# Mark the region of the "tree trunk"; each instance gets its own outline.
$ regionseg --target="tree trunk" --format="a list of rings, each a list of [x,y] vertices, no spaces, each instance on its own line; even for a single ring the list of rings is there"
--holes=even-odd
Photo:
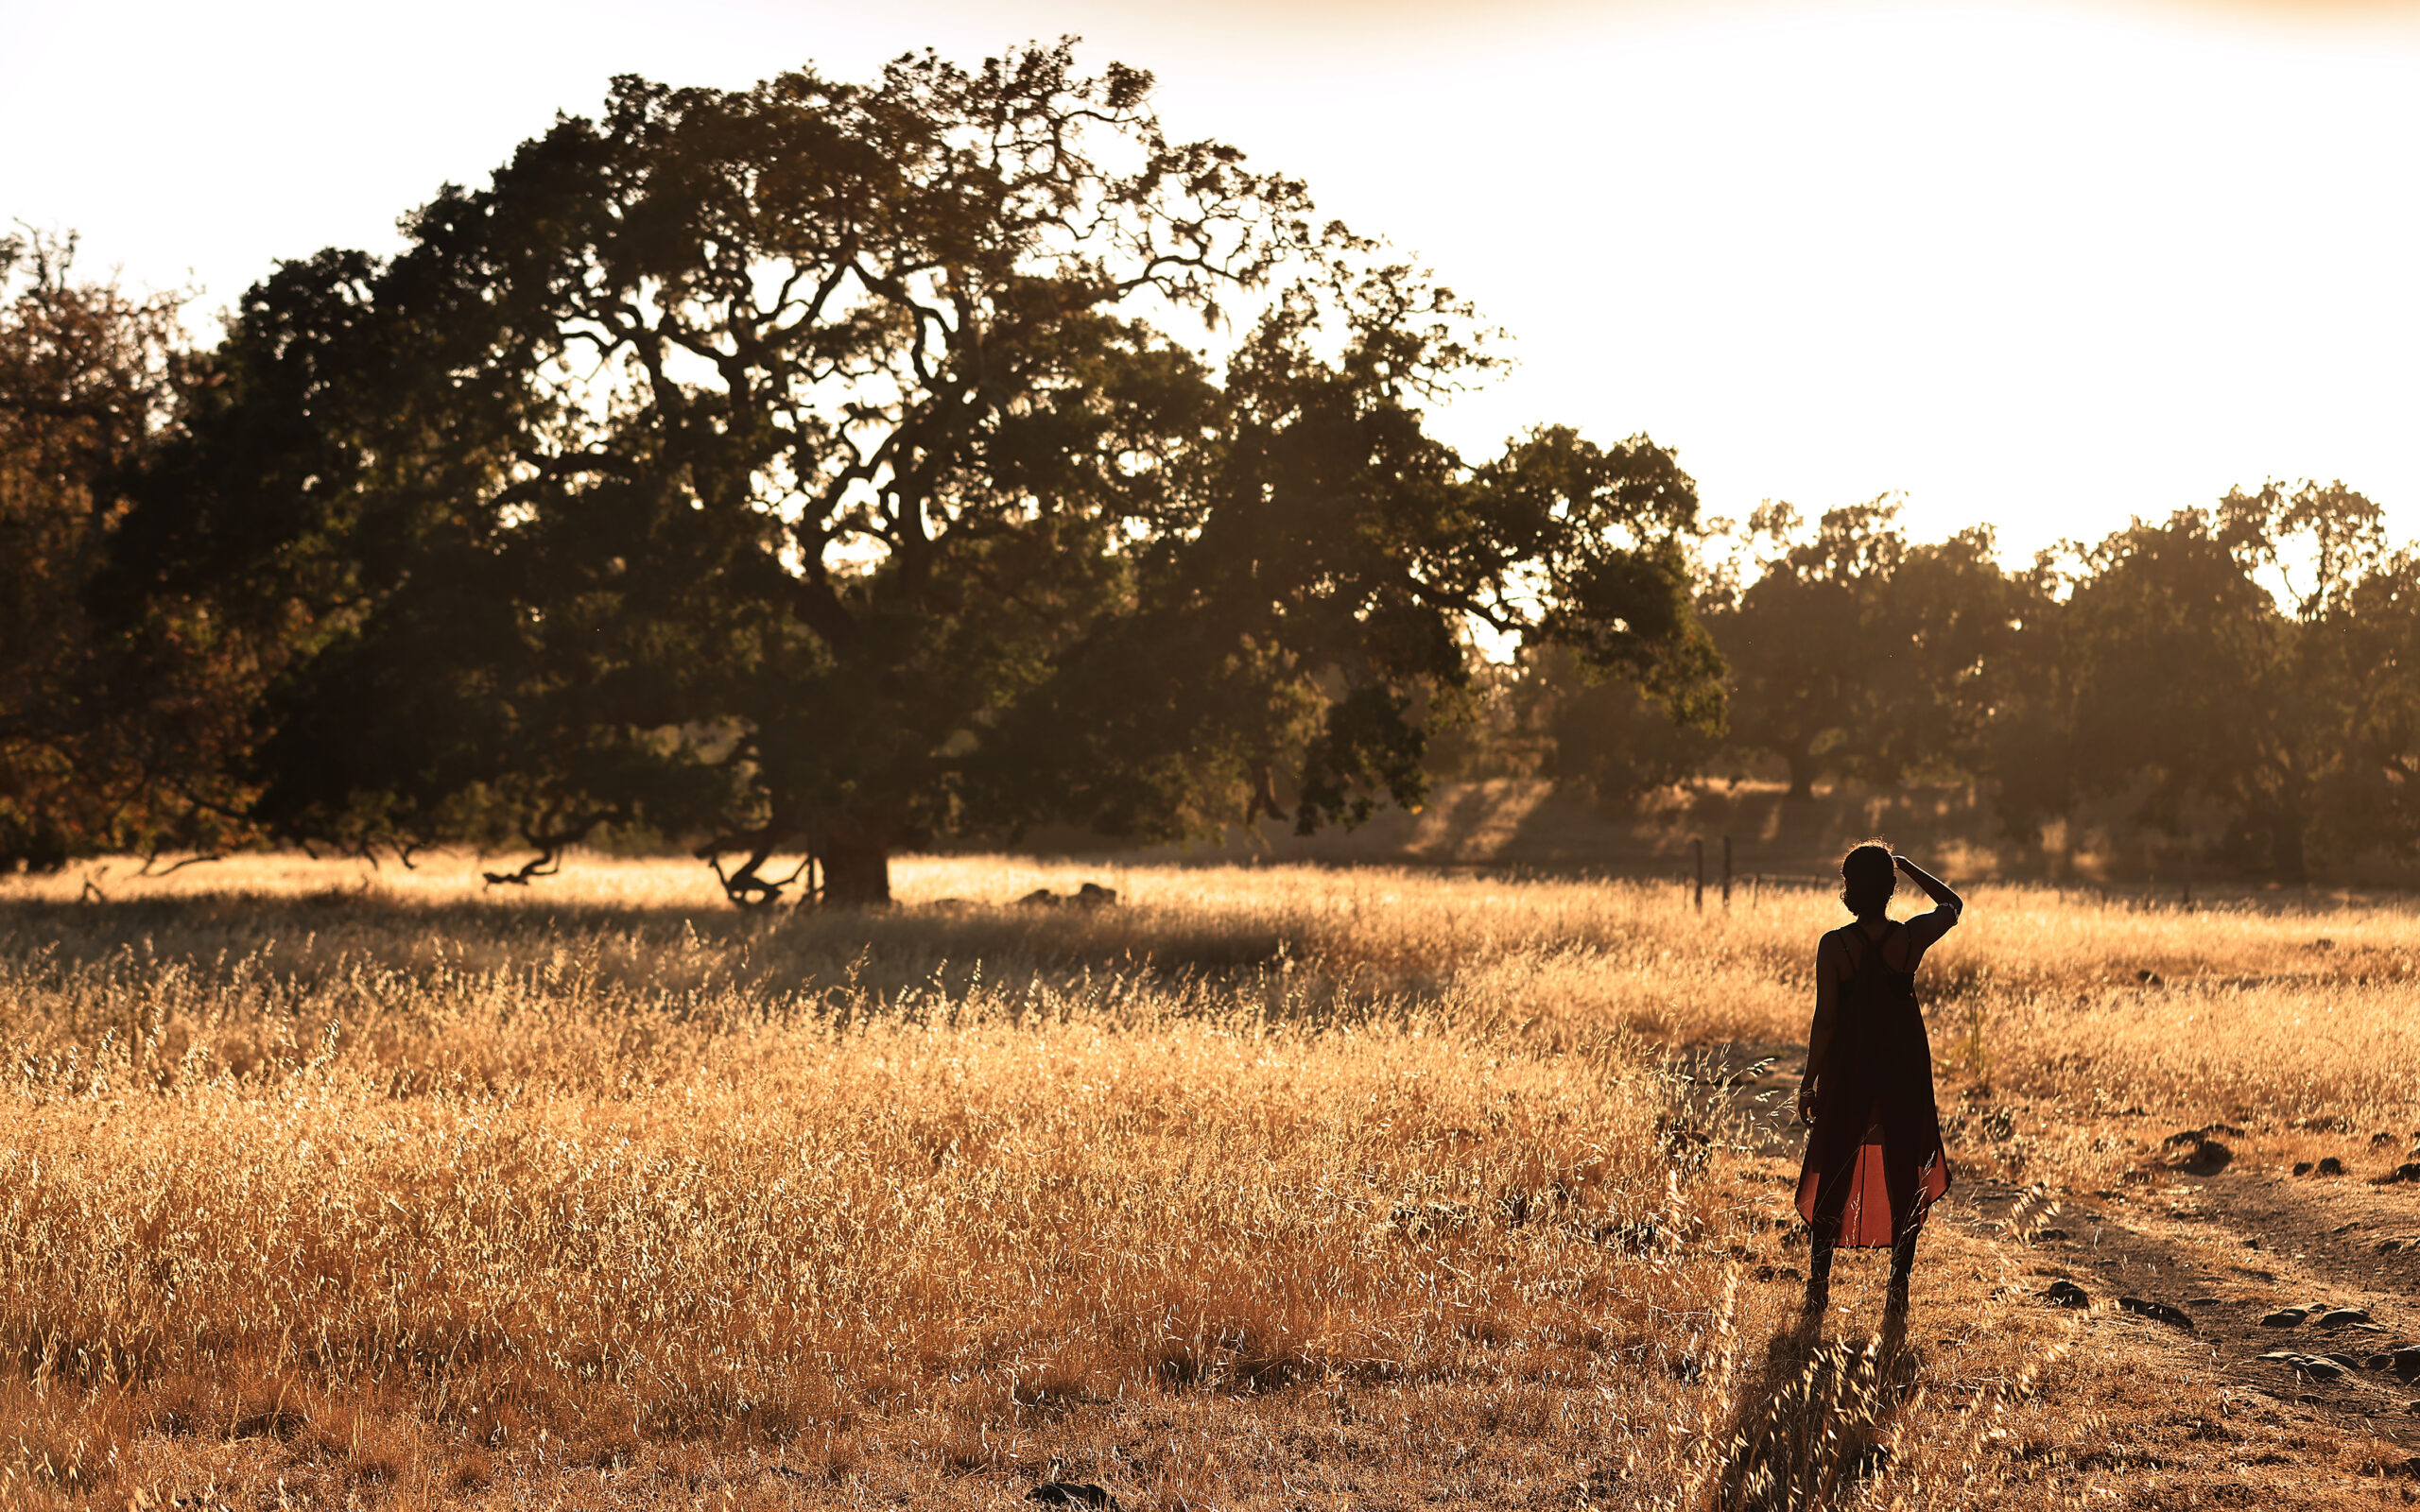
[[[1792,747],[1784,752],[1789,775],[1789,786],[1786,796],[1786,801],[1809,801],[1812,797],[1812,783],[1816,764],[1814,757],[1802,747]]]
[[[892,902],[888,868],[888,848],[859,835],[826,835],[817,851],[823,869],[823,900],[826,905],[848,908],[885,908]]]
[[[2298,885],[2308,880],[2303,824],[2295,815],[2290,812],[2272,820],[2271,827],[2271,858],[2274,874],[2281,883]]]

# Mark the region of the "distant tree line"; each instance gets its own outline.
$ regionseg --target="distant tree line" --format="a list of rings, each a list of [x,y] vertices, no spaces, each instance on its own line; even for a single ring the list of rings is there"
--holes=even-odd
[[[284,265],[238,301],[215,350],[179,351],[172,304],[75,280],[66,243],[20,236],[0,250],[0,524],[9,553],[0,660],[0,864],[51,869],[78,855],[286,843],[409,858],[435,844],[526,848],[525,882],[581,840],[644,833],[692,847],[742,905],[801,896],[879,903],[896,849],[1058,821],[1160,840],[1274,816],[1305,832],[1425,795],[1428,726],[1469,701],[1474,623],[1718,727],[1721,684],[1687,569],[1698,500],[1669,453],[1640,438],[1610,448],[1544,426],[1475,461],[1426,434],[1421,407],[1492,366],[1483,333],[1453,293],[1314,212],[1304,187],[1218,144],[1168,140],[1135,70],[1079,76],[1065,47],[1027,49],[971,69],[910,55],[864,86],[797,72],[738,93],[616,80],[598,117],[561,119],[475,190],[449,186],[405,221],[406,249],[388,259],[337,249]],[[1164,329],[1231,320],[1230,352],[1217,364]]]
[[[2113,793],[2155,825],[2219,811],[2243,867],[2296,880],[2313,857],[2420,846],[2420,571],[2366,499],[2338,485],[2241,493],[2010,573],[1983,531],[1911,543],[1880,503],[1803,520],[1772,505],[1736,534],[1754,555],[1726,566],[1676,458],[1642,436],[1608,447],[1545,424],[1474,460],[1428,435],[1422,409],[1494,366],[1485,333],[1451,291],[1314,212],[1304,185],[1160,129],[1144,73],[1078,74],[1066,47],[1025,49],[972,69],[911,55],[862,86],[797,72],[738,93],[616,80],[599,115],[561,119],[475,190],[449,186],[406,218],[396,256],[334,249],[284,265],[237,301],[215,348],[182,346],[177,303],[77,277],[69,240],[0,237],[0,870],[275,843],[401,857],[441,844],[521,853],[496,879],[525,883],[581,841],[648,838],[694,850],[737,903],[884,902],[892,852],[951,837],[1007,840],[1043,822],[1161,841],[1275,818],[1305,832],[1423,800],[1436,773],[1522,769],[1588,787],[1608,803],[1751,759],[1776,764],[1802,799],[1822,780],[1983,779],[2020,833]],[[1191,321],[1223,333],[1218,360],[1171,335]]]
[[[2420,557],[2389,543],[2378,506],[2342,484],[2269,485],[2042,556],[2026,571],[2004,570],[1980,526],[1934,543],[1910,541],[1887,501],[1831,510],[1810,525],[1785,505],[1761,508],[1737,536],[1751,550],[1744,565],[1697,575],[1698,611],[1726,663],[1727,729],[1678,725],[1634,690],[1599,681],[1548,647],[1487,679],[1486,715],[1447,743],[1464,770],[1529,771],[1582,785],[1617,807],[1667,784],[1761,764],[1787,777],[1789,799],[1806,799],[1820,780],[1876,784],[1966,780],[1987,785],[2008,834],[2029,840],[2087,803],[2116,808],[2152,831],[2216,830],[2210,859],[2256,876],[2301,882],[2314,861],[2420,854]]]

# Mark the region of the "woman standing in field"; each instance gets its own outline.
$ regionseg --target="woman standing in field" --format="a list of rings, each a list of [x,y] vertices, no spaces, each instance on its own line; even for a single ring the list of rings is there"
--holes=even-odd
[[[1954,890],[1882,843],[1867,842],[1850,850],[1841,863],[1841,898],[1856,921],[1822,936],[1816,961],[1817,999],[1798,1113],[1811,1126],[1796,1201],[1812,1232],[1806,1314],[1815,1321],[1827,1303],[1830,1268],[1837,1246],[1893,1247],[1887,1312],[1905,1314],[1916,1241],[1929,1206],[1949,1189],[1948,1166],[1938,1122],[1927,1036],[1913,990],[1913,973],[1925,952],[1960,919],[1962,903]],[[1904,924],[1886,917],[1900,870],[1925,891],[1936,906]]]

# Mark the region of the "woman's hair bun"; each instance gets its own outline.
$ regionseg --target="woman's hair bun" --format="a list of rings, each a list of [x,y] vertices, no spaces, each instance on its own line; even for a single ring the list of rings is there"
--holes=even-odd
[[[1842,903],[1860,919],[1883,912],[1896,889],[1896,870],[1893,853],[1887,842],[1876,839],[1861,843],[1847,852],[1841,865]]]

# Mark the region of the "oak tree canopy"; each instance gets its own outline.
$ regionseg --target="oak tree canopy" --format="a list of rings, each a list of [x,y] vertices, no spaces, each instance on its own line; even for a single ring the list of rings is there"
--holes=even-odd
[[[258,717],[253,816],[285,836],[363,846],[520,838],[538,860],[610,823],[692,837],[740,903],[771,902],[792,885],[775,858],[812,854],[832,902],[885,901],[889,854],[925,839],[1060,820],[1155,839],[1276,814],[1305,830],[1423,798],[1424,723],[1465,684],[1471,629],[1568,652],[1703,722],[1720,721],[1719,662],[1693,617],[1685,543],[1697,529],[1695,489],[1668,452],[1640,438],[1608,448],[1546,426],[1473,463],[1426,431],[1422,408],[1494,361],[1462,301],[1315,213],[1304,187],[1218,144],[1170,141],[1150,108],[1150,77],[1120,66],[1082,76],[1063,43],[960,67],[928,54],[903,58],[862,86],[798,71],[737,93],[617,79],[597,117],[560,119],[476,189],[448,187],[406,221],[406,249],[389,260],[337,249],[286,265],[249,293],[120,536],[126,596],[212,595],[223,632],[281,648]]]

